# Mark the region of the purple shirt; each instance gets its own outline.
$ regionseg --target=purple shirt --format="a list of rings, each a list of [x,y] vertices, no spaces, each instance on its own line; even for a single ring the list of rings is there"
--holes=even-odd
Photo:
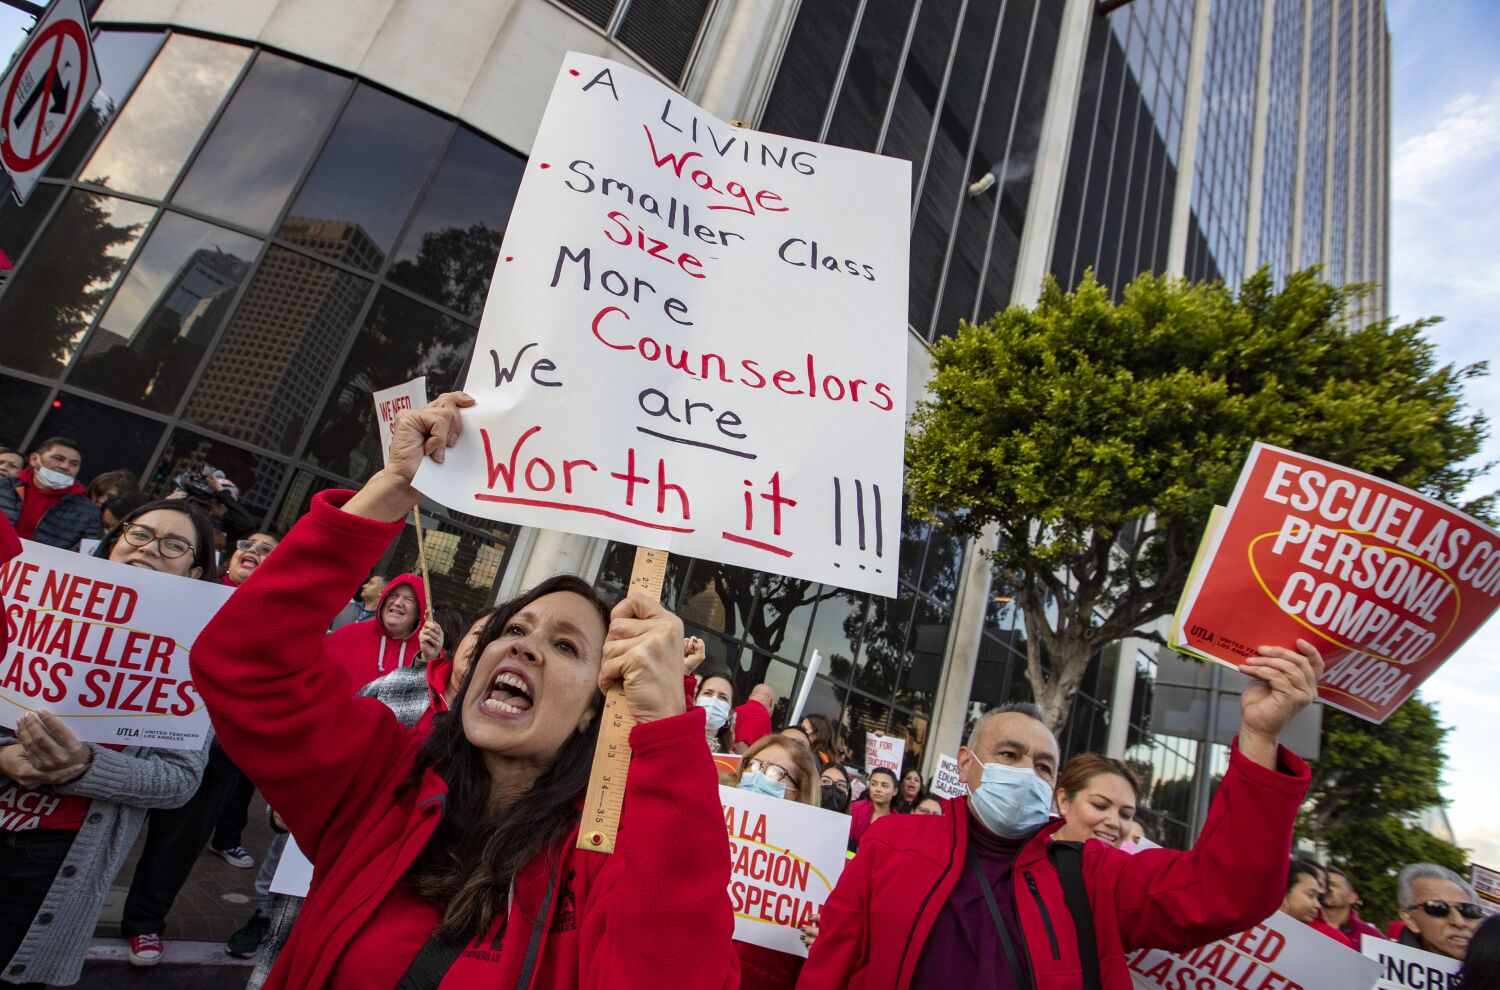
[[[935,922],[922,949],[910,986],[912,990],[953,990],[956,986],[981,990],[1017,990],[982,889],[966,858],[962,864],[960,877]],[[977,855],[1019,956],[1018,962],[1026,967],[1026,950],[1015,908],[1013,878],[1015,860],[1028,839],[1008,840],[993,834],[969,812],[968,850]]]

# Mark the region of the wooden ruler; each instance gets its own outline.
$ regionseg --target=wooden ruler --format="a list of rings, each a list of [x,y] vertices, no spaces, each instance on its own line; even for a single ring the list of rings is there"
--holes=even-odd
[[[609,854],[615,849],[631,756],[629,733],[635,722],[622,690],[617,688],[608,691],[601,713],[601,721],[593,764],[584,800],[584,807],[577,845],[579,849]],[[669,556],[665,551],[638,547],[626,591],[643,593],[659,601]]]

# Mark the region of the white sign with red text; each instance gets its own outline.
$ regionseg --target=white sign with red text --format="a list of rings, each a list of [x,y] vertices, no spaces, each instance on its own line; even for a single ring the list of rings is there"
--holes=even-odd
[[[402,410],[419,408],[427,403],[427,389],[425,376],[420,376],[411,381],[374,392],[372,396],[378,425],[383,463],[388,463],[390,446],[395,418]]]
[[[865,769],[867,774],[878,768],[887,768],[900,777],[905,744],[904,738],[872,734],[866,736],[865,753]]]
[[[906,394],[910,164],[905,161],[733,127],[698,108],[668,86],[623,65],[573,51],[565,55],[505,233],[464,389],[478,401],[443,465],[425,461],[415,487],[452,509],[504,521],[620,541],[884,595],[896,594]]]
[[[1147,948],[1128,954],[1127,965],[1136,990],[1340,990],[1373,990],[1378,965],[1349,947],[1278,911],[1264,922],[1238,934],[1181,953]]]
[[[845,815],[792,801],[721,785],[720,798],[730,843],[732,874],[728,892],[735,915],[735,939],[801,956],[808,955],[800,936],[800,927],[808,923],[830,894],[844,867],[850,819]]]
[[[210,727],[205,707],[194,689],[188,663],[191,644],[234,589],[217,582],[194,580],[116,563],[24,540],[22,555],[0,565],[0,598],[4,598],[7,647],[0,665],[0,725],[13,729],[21,714],[46,709],[59,716],[80,741],[178,749],[201,748]]]

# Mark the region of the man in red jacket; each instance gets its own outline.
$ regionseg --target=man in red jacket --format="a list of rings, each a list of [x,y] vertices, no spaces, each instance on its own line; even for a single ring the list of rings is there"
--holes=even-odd
[[[422,659],[432,660],[442,656],[442,629],[431,619],[424,620],[426,601],[421,578],[414,574],[402,574],[391,580],[383,592],[374,618],[341,627],[328,635],[325,642],[325,655],[348,670],[353,690],[358,690],[377,678]]]
[[[1344,872],[1328,866],[1326,892],[1321,896],[1322,917],[1312,922],[1312,927],[1358,951],[1365,936],[1384,940],[1385,936],[1375,927],[1362,919],[1357,910],[1360,898],[1352,882]]]
[[[1132,856],[1093,840],[1080,846],[1050,839],[1063,820],[1048,820],[1059,763],[1059,745],[1034,705],[1006,705],[981,717],[958,760],[970,796],[947,801],[943,816],[888,816],[871,829],[822,910],[820,928],[798,985],[803,990],[880,988],[1014,990],[1130,989],[1126,952],[1142,948],[1189,949],[1247,929],[1270,915],[1281,901],[1295,817],[1310,778],[1306,764],[1276,743],[1287,722],[1315,698],[1323,661],[1312,644],[1298,640],[1298,651],[1263,647],[1241,667],[1252,679],[1243,693],[1240,732],[1198,843],[1188,852],[1152,848]]]

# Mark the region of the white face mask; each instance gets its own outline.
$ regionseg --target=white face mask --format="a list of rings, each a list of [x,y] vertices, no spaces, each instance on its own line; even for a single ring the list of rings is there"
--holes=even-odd
[[[43,487],[50,489],[65,489],[71,487],[76,477],[46,466],[36,468],[34,472],[34,478]]]
[[[1020,768],[1002,764],[984,763],[981,783],[978,788],[970,788],[970,804],[986,827],[999,836],[1011,839],[1021,838],[1032,834],[1049,820],[1053,788],[1029,768]]]
[[[711,731],[718,731],[727,723],[730,713],[729,703],[723,699],[708,695],[703,695],[697,699],[696,705],[707,710],[707,728]]]

